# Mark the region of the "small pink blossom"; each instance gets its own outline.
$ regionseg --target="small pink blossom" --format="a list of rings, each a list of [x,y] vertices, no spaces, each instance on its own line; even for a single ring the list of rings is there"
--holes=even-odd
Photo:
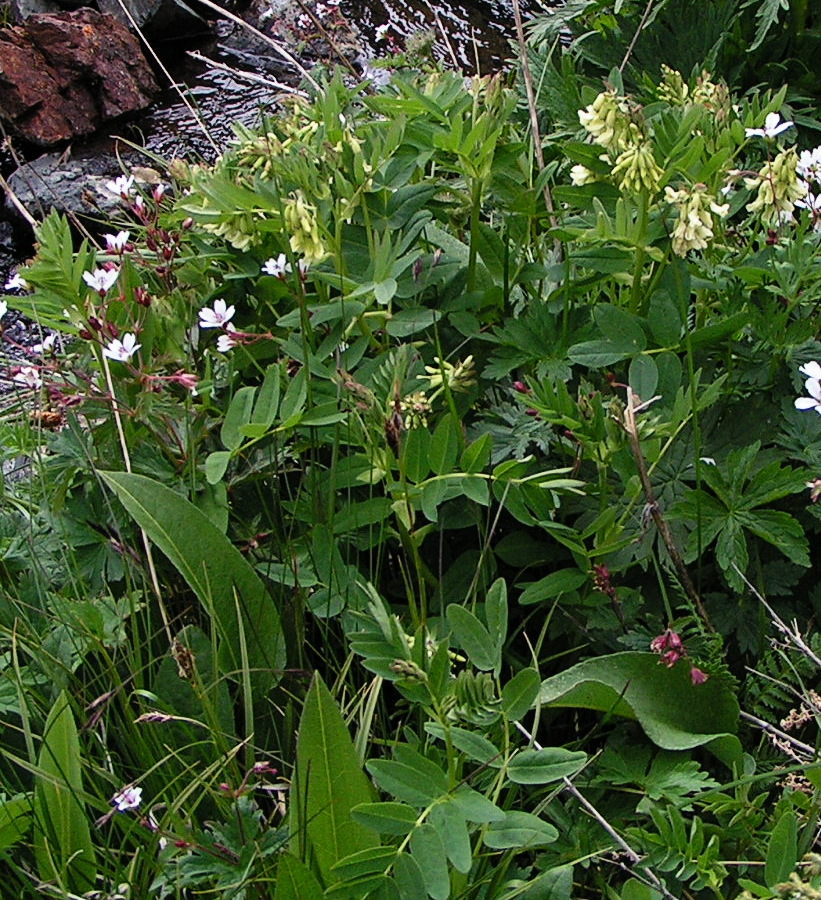
[[[42,378],[38,368],[31,366],[21,366],[14,374],[12,379],[15,383],[27,388],[35,390],[39,389],[42,385]]]
[[[141,802],[142,788],[128,785],[113,795],[111,802],[118,812],[122,812],[138,808]]]
[[[216,348],[220,353],[227,353],[242,342],[233,334],[237,331],[234,326],[229,323],[225,327],[225,332],[218,337]]]
[[[695,686],[705,683],[708,679],[709,675],[697,667],[692,665],[690,672],[691,682]]]

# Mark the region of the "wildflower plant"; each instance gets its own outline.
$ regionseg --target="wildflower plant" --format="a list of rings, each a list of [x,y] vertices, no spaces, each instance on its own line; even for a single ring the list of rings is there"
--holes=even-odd
[[[628,94],[616,69],[605,89],[594,84],[545,140],[545,170],[533,165],[515,94],[500,80],[403,71],[372,92],[333,75],[308,102],[298,97],[256,131],[243,127],[213,166],[177,163],[147,182],[128,174],[108,185],[123,211],[99,245],[74,244],[67,222],[52,214],[40,228],[38,255],[24,271],[31,293],[7,299],[62,333],[59,354],[40,347],[9,378],[16,386],[26,453],[46,476],[12,487],[0,525],[12,625],[0,633],[16,731],[11,761],[33,850],[18,869],[86,894],[95,888],[75,859],[140,896],[196,892],[344,897],[597,896],[730,896],[759,872],[750,862],[812,829],[792,793],[764,813],[771,773],[739,729],[740,674],[770,639],[747,584],[754,580],[800,616],[811,615],[813,497],[821,444],[810,412],[821,404],[817,311],[821,285],[811,184],[817,182],[815,152],[795,150],[783,93],[736,99],[720,80],[699,68],[691,77],[668,68],[661,84]],[[50,832],[46,803],[59,800],[73,828]],[[51,717],[47,711],[66,684],[72,699]],[[613,862],[613,850],[632,863],[629,879]],[[16,765],[20,733],[31,760]]]

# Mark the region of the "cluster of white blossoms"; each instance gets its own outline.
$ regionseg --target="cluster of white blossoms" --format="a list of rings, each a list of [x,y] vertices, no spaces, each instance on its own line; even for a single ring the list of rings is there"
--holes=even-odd
[[[797,398],[794,402],[795,408],[801,410],[809,410],[813,409],[821,416],[821,365],[816,361],[811,361],[799,367],[799,372],[806,376],[805,386],[805,390],[809,396]]]
[[[690,189],[675,190],[668,186],[665,190],[665,200],[677,209],[678,217],[672,236],[672,249],[676,255],[683,257],[691,250],[700,250],[706,248],[714,236],[713,214],[723,218],[728,214],[729,204],[718,204],[715,197],[709,194],[705,184],[696,184]]]
[[[797,200],[795,205],[806,209],[811,213],[814,230],[821,231],[821,146],[812,149],[803,151],[799,154],[796,167],[798,176],[806,186],[806,193],[801,199]]]

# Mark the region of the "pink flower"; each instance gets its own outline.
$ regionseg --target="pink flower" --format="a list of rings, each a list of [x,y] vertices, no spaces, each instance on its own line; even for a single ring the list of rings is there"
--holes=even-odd
[[[135,809],[140,805],[142,792],[142,788],[129,785],[115,793],[111,800],[112,805],[114,805],[117,811],[121,812]]]
[[[690,672],[691,681],[694,686],[705,683],[710,676],[697,667],[692,665]]]

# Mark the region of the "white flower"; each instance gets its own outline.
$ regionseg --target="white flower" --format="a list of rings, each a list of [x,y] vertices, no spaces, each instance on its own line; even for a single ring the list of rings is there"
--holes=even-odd
[[[8,303],[4,300],[0,300],[0,319],[2,319],[6,314],[8,310]]]
[[[36,367],[30,366],[22,366],[13,376],[13,381],[22,386],[33,389],[39,389],[42,385],[42,379],[39,371]]]
[[[36,354],[44,355],[54,352],[56,345],[56,334],[50,334],[45,337],[41,343],[36,344],[31,347],[31,351]]]
[[[132,188],[134,180],[134,176],[128,176],[122,175],[113,180],[106,182],[104,186],[107,191],[119,197],[128,198],[132,192]]]
[[[114,794],[111,800],[112,805],[120,812],[126,811],[138,808],[141,802],[142,788],[129,785]]]
[[[267,274],[282,279],[286,274],[290,274],[293,270],[291,265],[284,253],[282,253],[276,258],[269,258],[263,265],[261,270],[263,274]],[[304,259],[300,259],[297,263],[297,269],[302,276],[307,272],[309,265]]]
[[[821,415],[821,365],[816,361],[811,361],[800,367],[799,371],[808,377],[805,383],[805,389],[809,396],[797,398],[794,402],[795,408],[801,410],[808,410],[813,409]]]
[[[199,326],[202,328],[220,328],[226,326],[235,313],[235,306],[226,306],[226,302],[222,299],[216,299],[213,304],[213,308],[205,307],[199,311]]]
[[[279,278],[283,277],[287,273],[291,272],[292,268],[283,252],[276,258],[270,258],[263,265],[261,270],[263,274],[267,274]]]
[[[120,253],[124,250],[125,246],[128,242],[130,235],[130,231],[119,231],[116,235],[112,234],[105,234],[104,238],[106,242],[107,250],[111,253]]]
[[[130,362],[131,358],[142,345],[136,343],[136,336],[132,333],[125,333],[122,339],[113,339],[103,350],[103,355],[115,361]]]
[[[782,122],[779,113],[773,112],[766,116],[763,129],[745,129],[745,136],[748,138],[755,136],[764,137],[770,139],[775,137],[790,128],[795,124],[791,121]]]
[[[821,145],[811,150],[805,150],[800,153],[797,165],[797,171],[800,177],[807,181],[814,181],[821,182]]]
[[[571,183],[575,186],[581,186],[596,181],[596,175],[589,169],[583,165],[577,164],[571,168],[570,173]]]
[[[235,327],[229,323],[225,327],[225,332],[218,337],[216,348],[219,353],[227,353],[240,343],[231,333],[236,331]]]
[[[83,279],[89,287],[102,295],[106,293],[112,286],[117,279],[119,274],[119,269],[115,268],[110,270],[102,269],[96,269],[92,272],[83,272]]]
[[[18,271],[5,284],[5,290],[28,290],[28,284]]]
[[[377,27],[375,30],[375,38],[378,42],[387,38],[390,32],[390,25],[386,23]]]

